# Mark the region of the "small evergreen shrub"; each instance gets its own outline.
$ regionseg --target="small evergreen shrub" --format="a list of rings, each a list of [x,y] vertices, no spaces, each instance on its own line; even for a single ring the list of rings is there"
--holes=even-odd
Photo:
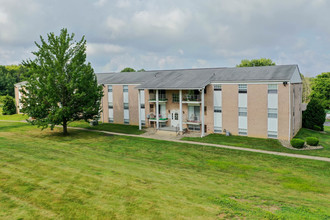
[[[320,127],[321,130],[323,130],[323,125],[325,121],[325,118],[326,114],[324,109],[319,100],[318,100],[314,98],[309,102],[305,111],[303,112],[302,117],[302,126],[305,128],[314,129],[314,127],[315,125]]]
[[[306,143],[311,146],[317,146],[319,142],[319,139],[315,137],[307,137],[306,139]]]
[[[291,143],[292,147],[297,148],[303,148],[305,141],[301,139],[295,138],[293,138],[290,142],[290,145]]]
[[[4,98],[3,103],[3,107],[2,114],[5,115],[12,115],[16,113],[16,108],[14,100],[11,96],[8,95]]]
[[[318,131],[322,131],[321,127],[316,125],[314,125],[313,128],[313,130]]]

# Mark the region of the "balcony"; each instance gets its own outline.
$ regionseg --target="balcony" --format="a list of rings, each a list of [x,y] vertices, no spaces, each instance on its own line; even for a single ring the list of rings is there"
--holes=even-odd
[[[166,117],[166,113],[165,115],[159,114],[159,122],[167,122],[168,120],[167,115]],[[156,114],[152,113],[151,113],[147,116],[149,116],[149,121],[156,121]]]
[[[183,97],[182,102],[185,103],[200,103],[201,101],[201,96],[198,94],[184,94]]]
[[[197,115],[193,115],[193,114],[186,119],[186,124],[198,125],[201,124],[200,118],[199,114],[197,117]]]
[[[166,94],[159,94],[158,97],[159,102],[167,102]],[[149,96],[149,102],[156,102],[156,94],[152,93],[150,93]]]

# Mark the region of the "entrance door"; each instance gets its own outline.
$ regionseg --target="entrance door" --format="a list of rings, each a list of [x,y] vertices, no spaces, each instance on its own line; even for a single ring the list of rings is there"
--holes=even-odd
[[[171,125],[172,127],[176,127],[179,126],[179,110],[171,110]]]

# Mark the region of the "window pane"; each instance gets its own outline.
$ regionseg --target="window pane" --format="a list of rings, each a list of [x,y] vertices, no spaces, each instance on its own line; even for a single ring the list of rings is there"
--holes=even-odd
[[[222,89],[221,85],[214,85],[214,90],[217,91],[221,91]]]
[[[123,92],[128,92],[128,87],[129,86],[125,85],[123,87]]]
[[[247,93],[247,85],[245,84],[240,84],[238,85],[239,89],[239,93]]]

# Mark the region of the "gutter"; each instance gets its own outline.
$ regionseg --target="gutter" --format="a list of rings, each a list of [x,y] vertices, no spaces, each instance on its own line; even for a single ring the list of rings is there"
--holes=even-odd
[[[291,82],[288,82],[289,86],[289,142],[291,139]]]

